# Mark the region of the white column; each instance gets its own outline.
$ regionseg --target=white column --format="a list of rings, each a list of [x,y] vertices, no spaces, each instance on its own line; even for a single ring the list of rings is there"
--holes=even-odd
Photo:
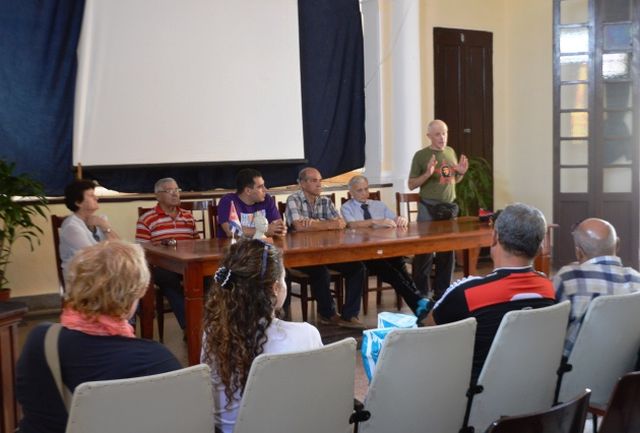
[[[380,66],[381,56],[381,20],[379,0],[364,0],[360,2],[363,22],[364,46],[364,69],[365,91],[365,110],[366,116],[365,121],[366,143],[365,149],[366,155],[365,174],[373,184],[381,181],[383,155],[382,86],[381,70]]]
[[[393,161],[390,176],[396,191],[408,191],[407,182],[411,161],[414,153],[422,147],[421,109],[420,30],[420,0],[395,0],[392,4],[392,27],[389,44],[391,52],[392,72],[392,118],[393,138],[392,149]]]

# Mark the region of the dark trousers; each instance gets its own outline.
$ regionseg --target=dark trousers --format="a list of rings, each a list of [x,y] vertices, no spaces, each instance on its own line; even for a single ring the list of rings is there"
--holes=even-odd
[[[168,301],[179,324],[182,329],[185,329],[186,324],[185,317],[185,310],[184,295],[182,285],[182,277],[180,274],[160,268],[154,267],[152,271],[154,284],[158,286]]]
[[[330,292],[330,278],[329,269],[339,272],[345,277],[345,296],[344,305],[342,309],[342,318],[347,320],[358,315],[360,308],[360,299],[364,285],[365,275],[365,269],[362,262],[351,262],[299,268],[299,270],[309,275],[312,294],[316,298],[318,314],[328,319],[337,313],[334,302]]]
[[[395,290],[403,299],[415,314],[418,301],[423,297],[418,291],[411,277],[408,273],[404,257],[393,257],[395,258],[372,260],[364,262],[371,273],[378,275],[383,281],[391,285]]]
[[[451,280],[455,263],[453,250],[452,251],[442,252],[416,255],[413,260],[412,271],[412,275],[416,286],[420,293],[426,296],[431,289],[434,291],[434,300],[439,299],[449,286],[451,284]],[[435,280],[432,288],[430,278],[432,269],[435,264]]]

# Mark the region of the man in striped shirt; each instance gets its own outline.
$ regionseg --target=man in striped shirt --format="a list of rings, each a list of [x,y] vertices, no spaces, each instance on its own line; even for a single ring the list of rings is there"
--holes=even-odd
[[[177,240],[198,239],[199,235],[196,231],[195,221],[190,212],[180,208],[180,194],[181,190],[175,180],[171,178],[164,178],[157,181],[154,188],[158,203],[154,208],[142,214],[138,220],[136,230],[136,242],[157,242],[172,239]],[[181,328],[185,329],[185,316],[184,299],[181,275],[161,268],[152,268],[154,282],[162,291],[169,302]]]
[[[580,327],[591,301],[598,296],[605,295],[626,294],[640,290],[640,273],[632,268],[623,266],[620,258],[616,255],[619,243],[615,228],[607,221],[596,218],[589,218],[580,223],[573,232],[576,255],[578,262],[562,267],[555,276],[553,281],[558,301],[571,300],[571,311],[565,344],[564,355],[569,356],[579,332]]]

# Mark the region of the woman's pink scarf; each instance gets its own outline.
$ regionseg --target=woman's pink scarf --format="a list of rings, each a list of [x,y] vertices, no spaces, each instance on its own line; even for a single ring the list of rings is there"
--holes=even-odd
[[[90,335],[109,336],[121,336],[135,338],[134,328],[124,319],[118,319],[105,315],[100,315],[89,318],[85,315],[73,309],[65,307],[61,315],[61,325],[69,329],[79,331]]]

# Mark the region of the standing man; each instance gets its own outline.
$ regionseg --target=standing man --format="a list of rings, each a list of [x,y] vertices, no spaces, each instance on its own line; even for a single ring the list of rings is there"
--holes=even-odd
[[[195,221],[191,213],[180,208],[180,194],[181,190],[175,180],[171,178],[162,178],[155,183],[154,190],[158,203],[154,208],[146,212],[139,217],[136,228],[136,241],[141,243],[146,242],[156,242],[172,239],[177,241],[184,240],[198,239],[199,235],[196,230]],[[182,275],[158,267],[154,267],[152,271],[153,281],[162,291],[169,302],[180,327],[184,330],[186,325],[185,318],[184,296],[182,286]]]
[[[360,299],[365,279],[365,272],[364,265],[360,262],[350,262],[299,268],[309,276],[312,293],[316,299],[319,322],[323,324],[334,324],[339,326],[360,329],[364,329],[365,325],[359,320]],[[287,198],[286,217],[289,227],[296,231],[312,231],[341,230],[345,228],[345,222],[340,216],[329,198],[321,195],[322,189],[322,176],[318,170],[310,166],[301,170],[298,177],[300,190]],[[335,270],[344,275],[346,282],[345,303],[342,310],[342,318],[337,314],[330,290],[330,280],[329,269]]]
[[[632,268],[623,266],[621,260],[617,255],[619,241],[614,226],[605,220],[594,218],[589,218],[580,223],[573,232],[575,251],[578,262],[562,267],[555,276],[553,281],[558,301],[571,300],[571,309],[564,351],[564,355],[568,357],[572,349],[579,332],[580,327],[591,301],[598,296],[603,295],[628,294],[640,290],[640,273]]]
[[[342,205],[341,210],[344,219],[347,223],[347,227],[352,228],[365,227],[380,228],[399,227],[403,228],[407,226],[408,220],[401,216],[396,216],[383,202],[369,199],[369,188],[368,179],[360,174],[350,178],[349,185],[350,194],[352,198]],[[395,290],[404,300],[418,318],[418,322],[425,318],[428,312],[427,308],[430,301],[418,292],[414,283],[406,269],[405,257],[393,257],[385,259],[369,260],[364,263],[369,271],[380,276],[384,282],[391,284]]]
[[[418,205],[418,221],[428,221],[436,219],[436,215],[432,215],[427,208],[444,203],[453,203],[456,197],[455,190],[455,184],[461,181],[468,168],[468,161],[466,155],[461,155],[459,164],[455,152],[451,147],[447,147],[448,129],[444,122],[436,119],[428,123],[427,134],[431,144],[427,147],[420,150],[414,155],[408,181],[409,190],[420,188],[421,201]],[[415,255],[412,270],[413,278],[419,291],[425,295],[431,290],[429,277],[434,263],[436,270],[434,288],[434,299],[438,299],[450,284],[454,266],[454,256],[453,251],[427,254]]]
[[[263,177],[259,171],[249,168],[239,170],[236,176],[236,192],[227,194],[221,198],[218,204],[218,217],[219,229],[217,233],[217,237],[232,237],[229,219],[232,202],[239,218],[243,233],[248,236],[252,236],[255,232],[254,216],[258,213],[265,217],[269,224],[266,236],[284,236],[286,232],[286,227],[278,210],[274,198],[268,194]]]
[[[509,311],[527,308],[539,308],[555,304],[555,293],[552,283],[545,275],[534,270],[532,264],[541,247],[546,231],[546,223],[543,215],[537,208],[520,203],[516,203],[508,206],[500,213],[494,224],[491,257],[494,263],[494,271],[483,277],[469,277],[458,281],[450,286],[436,304],[426,320],[427,324],[445,324],[472,317],[476,318],[477,322],[471,383],[475,383],[484,363],[503,316]]]

